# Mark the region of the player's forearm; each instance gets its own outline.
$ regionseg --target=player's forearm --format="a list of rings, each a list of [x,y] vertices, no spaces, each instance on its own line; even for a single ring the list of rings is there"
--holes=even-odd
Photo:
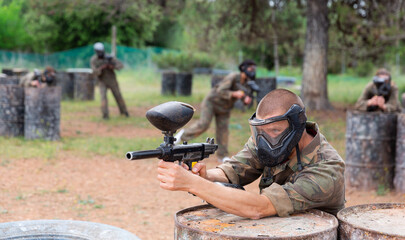
[[[207,177],[206,177],[209,181],[216,182],[221,182],[228,183],[229,181],[224,172],[224,171],[218,168],[214,168],[207,171]]]
[[[270,200],[265,196],[250,192],[232,188],[222,186],[199,177],[196,176],[191,182],[188,191],[194,194],[207,202],[224,211],[236,215],[253,219],[257,219],[268,216],[275,215],[276,211]]]

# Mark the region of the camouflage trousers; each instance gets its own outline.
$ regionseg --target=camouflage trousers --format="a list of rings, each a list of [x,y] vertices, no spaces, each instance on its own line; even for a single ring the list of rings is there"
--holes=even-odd
[[[119,108],[120,114],[124,115],[128,115],[128,112],[123,98],[120,92],[118,83],[115,79],[112,81],[105,82],[103,81],[98,81],[99,89],[100,89],[101,101],[101,109],[103,116],[103,118],[109,118],[108,101],[107,94],[107,90],[110,89],[116,101]]]
[[[181,139],[185,141],[188,141],[198,136],[207,130],[209,127],[213,117],[215,117],[216,127],[216,136],[215,141],[218,146],[217,155],[220,159],[228,155],[229,153],[227,148],[228,144],[228,139],[229,131],[228,126],[229,124],[230,112],[217,112],[212,102],[204,98],[201,108],[201,112],[200,119],[192,124],[189,128],[185,129]]]

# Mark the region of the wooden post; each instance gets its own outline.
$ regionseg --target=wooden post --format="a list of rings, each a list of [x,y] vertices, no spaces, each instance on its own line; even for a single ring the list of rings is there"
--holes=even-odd
[[[114,24],[112,27],[112,38],[111,51],[111,55],[114,57],[116,57],[116,27]]]

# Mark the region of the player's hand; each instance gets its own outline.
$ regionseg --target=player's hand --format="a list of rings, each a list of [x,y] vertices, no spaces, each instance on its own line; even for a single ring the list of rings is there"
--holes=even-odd
[[[207,171],[206,164],[204,163],[197,162],[191,170],[192,173],[200,176],[206,179],[207,179]]]
[[[367,106],[374,106],[378,105],[378,96],[373,96],[372,98],[367,101]]]
[[[158,171],[157,169],[158,174],[157,178],[160,182],[160,187],[167,190],[176,191],[180,190],[183,191],[187,191],[192,178],[193,178],[193,174],[187,170],[187,165],[184,167],[172,162],[166,162],[162,160],[158,162]]]
[[[247,95],[244,99],[244,103],[245,105],[249,105],[252,101],[252,98],[248,96]]]
[[[39,81],[37,80],[33,80],[35,81],[31,81],[30,85],[33,87],[39,87],[40,85]]]
[[[377,104],[379,107],[380,108],[384,110],[385,110],[385,101],[384,97],[380,96],[378,96],[377,100]]]
[[[241,90],[236,91],[232,92],[232,97],[239,99],[243,98],[245,95],[245,93]]]

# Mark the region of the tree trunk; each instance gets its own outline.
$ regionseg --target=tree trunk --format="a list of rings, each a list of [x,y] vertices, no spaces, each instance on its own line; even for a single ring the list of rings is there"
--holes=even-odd
[[[275,76],[278,77],[279,71],[279,63],[278,46],[278,38],[277,33],[274,28],[275,25],[276,27],[276,10],[273,10],[272,18],[273,30],[273,44],[274,58],[274,62]]]
[[[327,88],[327,60],[328,38],[328,29],[329,25],[328,14],[327,1],[323,0],[307,0],[307,24],[306,37],[305,52],[303,68],[303,75],[301,92],[301,96],[307,109],[318,110],[323,110],[331,108],[331,105],[328,99]]]
[[[278,77],[279,73],[279,63],[278,46],[278,40],[277,35],[274,35],[274,40],[273,44],[274,50],[274,62],[275,76]]]

